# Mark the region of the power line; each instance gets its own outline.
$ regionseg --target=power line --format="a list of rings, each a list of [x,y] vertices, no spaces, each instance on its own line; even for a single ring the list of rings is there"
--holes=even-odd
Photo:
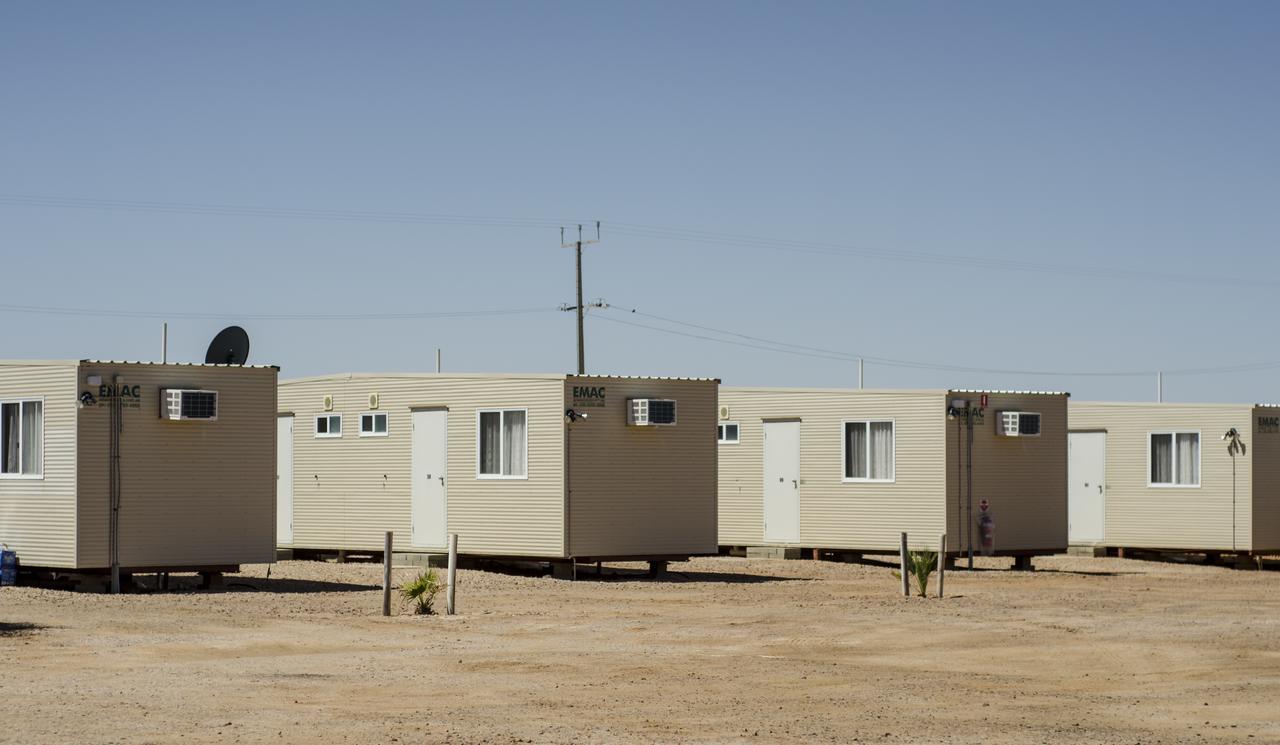
[[[762,238],[738,234],[661,227],[610,221],[611,228],[615,233],[635,237],[757,248],[779,251],[839,257],[858,257],[897,262],[931,264],[964,268],[1053,274],[1088,278],[1168,282],[1186,284],[1206,284],[1271,288],[1280,287],[1280,282],[1272,280],[1101,267],[997,258],[882,249],[818,242]]]
[[[627,310],[607,305],[609,309],[745,340],[740,341],[686,332],[604,316],[593,316],[599,319],[654,331],[724,344],[780,353],[837,361],[852,362],[862,359],[889,367],[955,372],[1050,377],[1150,377],[1162,371],[1153,370],[1133,371],[1077,371],[1014,370],[1008,369],[975,367],[881,357],[845,351],[802,345],[754,336],[643,312],[636,309]],[[1164,370],[1162,374],[1191,376],[1259,371],[1280,368],[1280,361],[1244,363],[1228,366]]]
[[[438,214],[430,213],[261,207],[239,205],[227,205],[42,196],[34,195],[0,194],[0,205],[9,206],[59,208],[220,216],[225,217],[253,217],[314,220],[327,220],[415,224],[531,228],[553,228],[569,220],[563,219]]]
[[[1016,272],[1050,274],[1094,279],[1127,280],[1183,284],[1270,288],[1280,287],[1279,280],[1153,271],[1148,269],[1132,269],[877,248],[813,241],[780,239],[695,229],[610,221],[611,229],[620,235],[666,241],[754,248],[785,252],[846,258],[857,257],[885,261]],[[579,219],[440,214],[411,212],[261,207],[250,206],[85,198],[0,193],[0,206],[82,209],[259,218],[539,229],[549,229],[568,223],[590,222]]]
[[[117,309],[13,305],[0,304],[0,312],[50,315],[164,319],[209,320],[239,319],[244,320],[332,321],[339,320],[403,320],[460,318],[519,315],[552,312],[558,309],[549,307],[477,310],[386,313],[264,313],[218,312],[140,311]]]

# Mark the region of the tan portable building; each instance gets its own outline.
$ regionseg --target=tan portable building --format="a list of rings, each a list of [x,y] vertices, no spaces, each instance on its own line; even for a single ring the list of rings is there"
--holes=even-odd
[[[1071,402],[1070,411],[1070,537],[1072,544],[1171,551],[1261,553],[1280,553],[1280,407],[1240,404],[1126,403]]]
[[[719,465],[719,544],[729,547],[773,546],[864,553],[897,552],[902,531],[910,534],[912,547],[936,547],[939,535],[946,534],[949,553],[982,552],[982,527],[992,527],[989,553],[1026,557],[1063,551],[1067,545],[1066,467],[1067,393],[1024,393],[991,391],[720,388]]]
[[[667,560],[716,552],[716,450],[711,434],[715,423],[718,380],[700,380],[560,375],[402,374],[344,374],[285,381],[280,384],[279,544],[282,548],[381,552],[385,531],[394,531],[396,552],[438,553],[445,548],[448,534],[457,533],[462,554],[553,560]]]
[[[114,564],[122,570],[228,570],[244,563],[274,562],[274,429],[277,368],[264,367],[87,361],[0,361],[0,541],[16,552],[23,566],[87,572],[109,569]]]

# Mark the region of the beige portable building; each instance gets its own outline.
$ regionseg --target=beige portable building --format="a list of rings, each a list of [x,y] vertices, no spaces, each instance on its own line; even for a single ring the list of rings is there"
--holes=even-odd
[[[385,531],[394,531],[396,552],[438,553],[445,548],[448,534],[457,533],[462,554],[546,560],[667,560],[716,552],[716,450],[711,434],[715,423],[718,380],[551,375],[411,374],[344,374],[285,381],[280,384],[279,544],[281,548],[381,552]]]
[[[16,552],[22,566],[90,572],[118,566],[122,571],[228,570],[244,563],[274,562],[274,492],[276,367],[89,361],[0,361],[0,541]]]
[[[1203,552],[1280,553],[1280,407],[1240,404],[1126,403],[1071,402],[1070,411],[1070,537],[1072,544],[1155,550]]]
[[[719,465],[719,544],[729,547],[775,546],[863,553],[897,552],[902,531],[910,534],[912,547],[936,546],[939,535],[946,534],[949,553],[982,552],[982,525],[993,527],[990,553],[1023,557],[1060,552],[1067,547],[1066,461],[1067,393],[1024,393],[991,391],[720,388]]]

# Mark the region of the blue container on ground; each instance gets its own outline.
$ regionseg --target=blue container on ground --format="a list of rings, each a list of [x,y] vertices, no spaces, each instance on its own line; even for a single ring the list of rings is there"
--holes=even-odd
[[[16,552],[11,551],[6,548],[0,548],[0,586],[12,586],[16,585],[18,565]]]

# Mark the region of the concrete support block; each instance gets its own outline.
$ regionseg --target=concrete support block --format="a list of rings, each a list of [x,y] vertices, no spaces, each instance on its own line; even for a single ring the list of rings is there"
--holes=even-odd
[[[746,558],[778,559],[798,559],[802,558],[802,550],[798,547],[770,546],[750,546],[746,548]]]

